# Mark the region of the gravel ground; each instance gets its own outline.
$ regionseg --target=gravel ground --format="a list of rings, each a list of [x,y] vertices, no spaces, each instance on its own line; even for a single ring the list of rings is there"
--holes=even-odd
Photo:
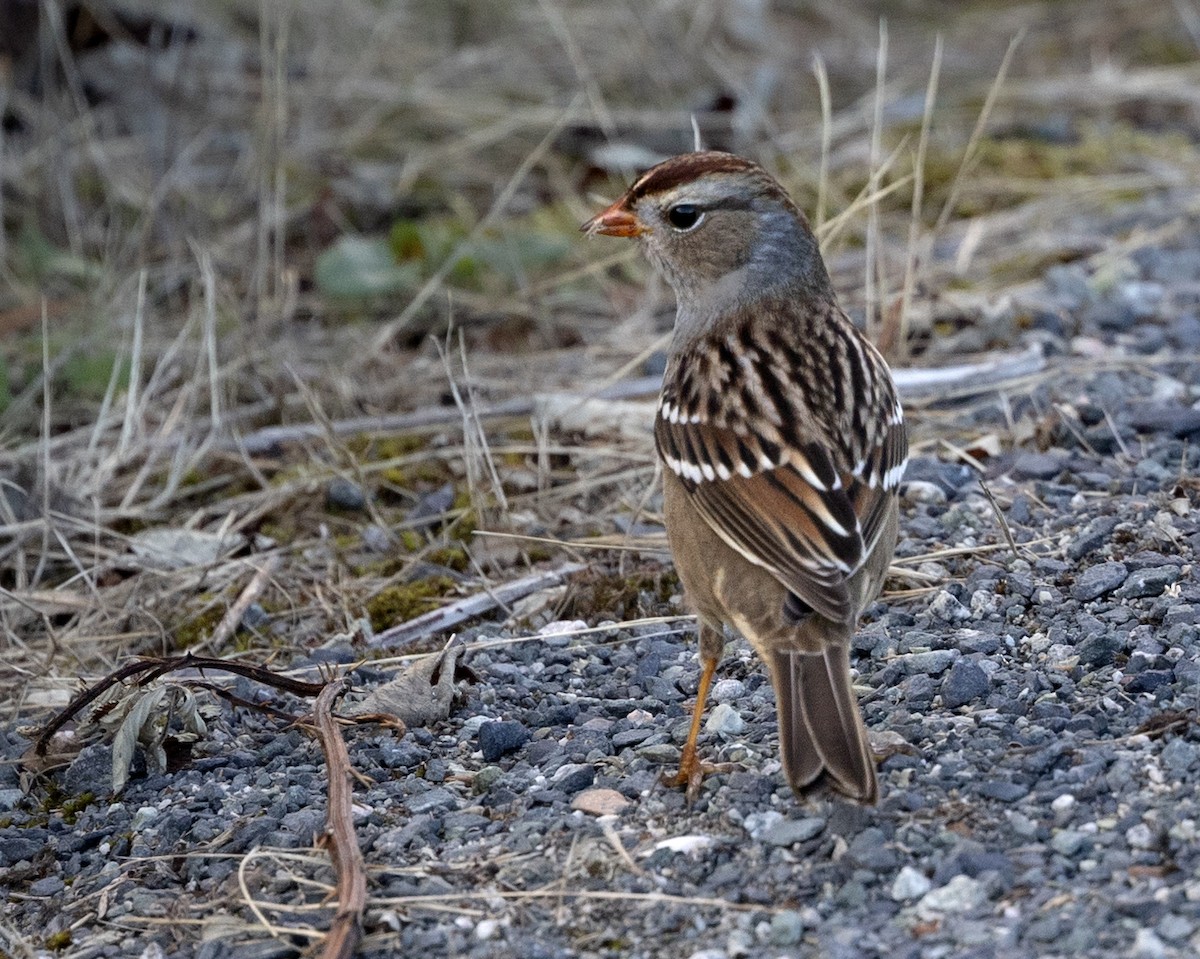
[[[1195,720],[1200,661],[1199,483],[1200,451],[1200,241],[1188,230],[1175,247],[1139,250],[1106,272],[1062,265],[992,323],[1012,326],[1011,342],[1039,340],[1049,351],[1055,374],[1019,393],[977,404],[953,421],[959,433],[1010,435],[1014,422],[1044,425],[1017,450],[990,458],[987,473],[1020,554],[1005,548],[991,506],[967,468],[922,455],[907,476],[900,555],[934,588],[871,608],[853,646],[866,717],[881,755],[881,805],[864,810],[824,796],[797,803],[779,775],[773,698],[764,672],[743,641],[731,637],[710,707],[704,755],[723,764],[692,807],[657,778],[678,759],[699,670],[687,622],[628,629],[606,623],[549,624],[535,640],[487,645],[504,634],[488,623],[464,632],[477,682],[464,685],[448,720],[401,737],[369,727],[348,730],[354,764],[374,783],[357,787],[359,839],[372,873],[365,955],[781,957],[1182,957],[1200,954],[1200,741]],[[310,738],[248,711],[225,712],[188,767],[165,775],[135,775],[118,801],[62,806],[85,791],[104,796],[110,749],[91,745],[57,781],[58,795],[21,795],[15,765],[0,765],[0,890],[10,904],[5,922],[36,944],[70,927],[61,955],[294,956],[311,936],[268,937],[243,901],[238,867],[272,923],[319,928],[328,920],[328,868],[305,856],[324,821],[324,761]],[[681,604],[646,596],[647,608],[670,617]],[[9,757],[26,745],[12,729],[1,737]],[[322,653],[347,662],[358,656],[350,647]],[[383,677],[361,669],[364,685]]]

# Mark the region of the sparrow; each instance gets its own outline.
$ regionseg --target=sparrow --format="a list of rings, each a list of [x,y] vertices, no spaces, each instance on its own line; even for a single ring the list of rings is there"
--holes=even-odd
[[[701,671],[697,698],[678,773],[667,780],[696,797],[705,771],[695,748],[709,688],[724,650],[724,624],[740,632],[768,666],[776,698],[782,767],[796,795],[821,781],[861,804],[879,799],[875,763],[852,684],[848,648],[860,614],[880,592],[899,534],[897,492],[907,460],[907,434],[902,410],[887,363],[840,308],[814,234],[800,210],[776,180],[755,162],[721,151],[700,151],[670,158],[642,174],[621,198],[581,226],[586,234],[637,238],[649,260],[675,292],[678,307],[653,431],[663,474],[664,513],[670,547],[686,598],[697,615]]]

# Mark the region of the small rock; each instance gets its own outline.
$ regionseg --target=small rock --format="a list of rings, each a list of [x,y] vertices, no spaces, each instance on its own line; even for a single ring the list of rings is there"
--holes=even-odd
[[[771,943],[778,946],[792,946],[798,944],[803,936],[804,928],[804,921],[800,913],[794,910],[784,910],[771,917],[769,938]]]
[[[501,757],[518,749],[529,740],[530,734],[521,722],[511,721],[496,721],[485,723],[480,727],[478,737],[481,751],[486,762],[493,762]]]
[[[1054,814],[1056,824],[1063,827],[1071,818],[1074,813],[1077,802],[1076,797],[1069,793],[1065,793],[1058,796],[1051,802],[1050,807]]]
[[[583,764],[567,763],[557,769],[551,780],[555,786],[568,795],[574,794],[592,785],[595,779],[595,767],[590,764]]]
[[[919,503],[942,504],[946,503],[948,499],[947,493],[939,486],[934,483],[920,480],[912,480],[902,483],[900,490],[900,495],[905,502]]]
[[[1063,829],[1056,833],[1050,840],[1051,847],[1060,854],[1069,858],[1075,857],[1089,842],[1089,837],[1077,830]]]
[[[1144,823],[1139,823],[1129,828],[1125,834],[1128,845],[1132,848],[1137,849],[1148,850],[1156,848],[1159,844],[1158,838],[1148,825]]]
[[[911,866],[907,865],[900,869],[892,885],[891,896],[894,901],[905,902],[919,899],[927,894],[932,888],[932,882],[923,872]]]
[[[735,736],[743,733],[747,725],[736,709],[727,703],[719,703],[710,713],[705,725],[706,731],[724,736]]]
[[[1118,518],[1110,516],[1102,516],[1092,520],[1084,529],[1070,544],[1067,549],[1067,555],[1072,560],[1078,560],[1101,547],[1108,542],[1113,531],[1118,524]]]
[[[1052,479],[1062,471],[1064,462],[1060,456],[1051,453],[1025,452],[1017,456],[1013,463],[1012,473],[1015,478],[1022,479],[1038,479],[1047,480]]]
[[[667,764],[680,761],[681,753],[679,748],[670,743],[657,743],[636,748],[636,754],[650,762]]]
[[[972,618],[972,612],[965,606],[950,592],[942,590],[933,598],[928,607],[930,614],[946,622],[954,623],[966,621]]]
[[[736,679],[723,679],[712,685],[711,698],[713,702],[719,704],[732,702],[741,699],[746,693],[745,684]]]
[[[751,813],[745,816],[742,825],[752,839],[758,841],[763,839],[767,831],[784,819],[782,814],[773,810],[767,810]]]
[[[1118,562],[1106,562],[1089,567],[1080,574],[1071,589],[1071,594],[1073,598],[1082,602],[1090,601],[1121,586],[1127,579],[1128,571],[1124,563]]]
[[[454,485],[447,483],[437,489],[425,494],[408,514],[406,520],[410,522],[425,520],[433,520],[439,517],[453,506],[455,495]]]
[[[480,941],[487,941],[495,938],[501,927],[500,922],[494,919],[482,919],[475,927],[474,934],[476,939]]]
[[[480,768],[476,773],[472,781],[472,788],[474,792],[481,793],[486,791],[498,780],[503,776],[503,771],[499,766],[491,765]]]
[[[961,874],[952,878],[946,885],[930,891],[923,896],[916,906],[917,913],[923,920],[930,921],[948,913],[967,913],[981,906],[987,899],[986,889],[980,881]]]
[[[896,867],[898,857],[896,851],[887,843],[885,835],[879,827],[869,826],[858,833],[850,843],[846,857],[848,862],[860,868],[877,872],[886,872]]]
[[[941,692],[943,706],[948,709],[955,709],[981,698],[989,692],[990,682],[987,674],[977,663],[967,660],[959,660],[952,665],[942,683]]]
[[[1195,924],[1188,918],[1177,913],[1168,913],[1157,923],[1156,932],[1160,937],[1171,942],[1179,942],[1191,936],[1195,929]]]
[[[1100,667],[1111,665],[1117,653],[1123,649],[1124,645],[1122,638],[1114,633],[1105,631],[1092,634],[1086,637],[1074,648],[1081,664],[1089,666]]]
[[[42,852],[52,851],[53,847],[48,844],[49,835],[45,829],[11,829],[0,829],[0,866],[10,866],[22,860],[32,860]]]
[[[362,531],[362,541],[364,549],[372,553],[383,554],[392,552],[396,547],[396,538],[386,529],[376,524],[370,524]]]
[[[254,630],[265,626],[270,620],[270,615],[260,603],[251,603],[245,610],[242,615],[240,621],[241,628]]]
[[[925,652],[907,654],[897,658],[905,675],[921,675],[936,676],[946,671],[961,654],[956,650],[932,650]]]
[[[30,884],[28,892],[34,896],[53,896],[57,895],[63,891],[65,887],[64,880],[59,876],[48,876],[37,880]]]
[[[676,836],[655,843],[655,851],[665,849],[672,852],[687,854],[696,857],[714,846],[714,839],[710,836],[695,834]]]
[[[134,813],[130,825],[131,832],[139,832],[159,817],[159,810],[152,806],[142,806]]]
[[[454,808],[458,805],[458,797],[446,788],[436,787],[409,798],[406,804],[411,815],[416,816],[427,813]]]
[[[1151,930],[1146,928],[1140,928],[1136,934],[1131,953],[1132,959],[1164,959],[1167,955],[1167,948],[1160,938]]]
[[[1182,738],[1174,738],[1162,749],[1161,758],[1163,764],[1173,775],[1181,777],[1189,770],[1196,760],[1196,746]]]
[[[329,508],[339,509],[349,511],[360,511],[365,509],[367,501],[363,489],[356,483],[342,477],[336,477],[328,483],[326,490],[326,503]]]
[[[1023,798],[1029,793],[1029,787],[1014,783],[1002,781],[986,781],[979,786],[978,791],[981,796],[1004,802],[1013,802]]]
[[[1180,572],[1178,567],[1167,565],[1137,570],[1130,574],[1115,595],[1121,599],[1152,597],[1160,595],[1166,588],[1177,580]]]
[[[821,817],[806,817],[799,819],[783,819],[766,828],[761,834],[761,840],[771,845],[783,847],[789,846],[799,842],[806,842],[816,837],[826,828],[827,820]]]
[[[1181,439],[1200,431],[1200,409],[1177,404],[1160,406],[1142,406],[1134,408],[1129,415],[1129,422],[1139,433],[1166,433]]]
[[[631,801],[615,790],[607,788],[586,789],[575,796],[571,804],[571,809],[597,816],[618,814],[629,805]]]

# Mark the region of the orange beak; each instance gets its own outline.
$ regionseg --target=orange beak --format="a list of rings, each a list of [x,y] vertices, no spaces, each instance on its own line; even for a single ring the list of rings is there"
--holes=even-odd
[[[649,231],[647,227],[640,221],[636,215],[625,206],[625,198],[622,198],[583,224],[580,230],[590,235],[600,234],[618,237],[636,237]]]

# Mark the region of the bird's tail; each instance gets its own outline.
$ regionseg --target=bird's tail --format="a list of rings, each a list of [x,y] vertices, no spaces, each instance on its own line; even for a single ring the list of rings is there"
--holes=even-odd
[[[799,794],[824,774],[835,789],[852,799],[865,804],[874,804],[878,798],[878,785],[874,761],[850,676],[848,645],[844,642],[831,642],[825,637],[819,646],[824,652],[810,653],[784,650],[774,652],[771,671],[776,694],[782,760],[785,774],[794,791]],[[813,616],[801,628],[821,628],[823,624]]]

